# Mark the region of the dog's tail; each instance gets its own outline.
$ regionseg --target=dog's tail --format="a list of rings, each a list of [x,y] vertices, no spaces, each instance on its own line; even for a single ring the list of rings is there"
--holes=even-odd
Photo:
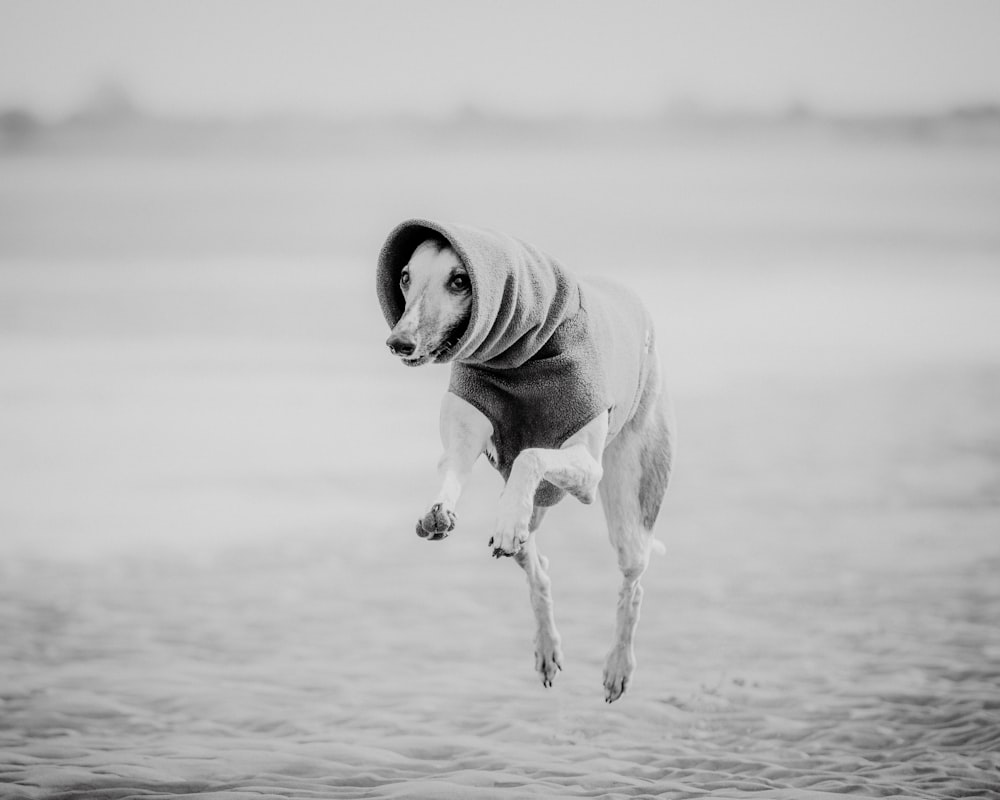
[[[661,556],[666,555],[667,550],[665,544],[661,541],[651,536],[649,542],[651,551]]]

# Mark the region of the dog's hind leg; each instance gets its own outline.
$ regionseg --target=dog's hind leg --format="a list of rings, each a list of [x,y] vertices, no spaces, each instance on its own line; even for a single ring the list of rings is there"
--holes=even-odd
[[[551,582],[547,572],[547,560],[537,552],[536,536],[531,535],[523,547],[514,556],[515,560],[524,570],[528,580],[531,604],[536,619],[535,652],[535,667],[541,676],[543,686],[551,687],[556,671],[562,669],[561,640],[555,625],[551,592]],[[537,505],[533,511],[529,527],[531,533],[538,529],[546,508]]]
[[[643,592],[640,580],[648,565],[650,552],[655,546],[651,531],[668,481],[672,441],[669,425],[661,408],[652,409],[642,424],[628,427],[609,445],[603,456],[604,477],[599,489],[611,539],[623,577],[617,605],[615,639],[608,655],[603,676],[606,702],[613,702],[626,691],[635,669],[634,637],[639,618]]]

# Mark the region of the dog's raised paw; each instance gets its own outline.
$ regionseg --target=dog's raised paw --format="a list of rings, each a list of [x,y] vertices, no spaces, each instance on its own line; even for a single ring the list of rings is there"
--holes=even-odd
[[[509,557],[516,555],[520,552],[527,540],[527,533],[520,535],[516,534],[510,537],[503,537],[496,535],[490,539],[488,544],[492,549],[492,554],[494,558]]]
[[[432,541],[443,539],[454,529],[456,522],[456,516],[454,512],[446,508],[440,503],[435,503],[423,518],[416,523],[416,535]]]

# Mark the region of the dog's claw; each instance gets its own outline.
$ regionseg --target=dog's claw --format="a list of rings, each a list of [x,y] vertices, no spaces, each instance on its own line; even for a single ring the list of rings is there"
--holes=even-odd
[[[552,688],[556,672],[562,670],[562,654],[558,636],[544,635],[540,632],[536,641],[535,660],[535,669],[541,676],[543,687]]]
[[[519,542],[515,542],[513,549],[509,551],[500,546],[493,546],[493,540],[491,540],[489,544],[493,547],[492,553],[495,558],[506,557],[512,557],[520,553],[523,547],[523,543]]]
[[[495,546],[496,537],[491,537],[487,545],[492,548],[492,557],[499,559],[499,558],[512,555],[513,554],[505,552],[500,546]]]
[[[624,695],[631,684],[631,679],[636,666],[634,654],[630,648],[615,647],[609,655],[604,672],[605,699],[607,703],[612,703]]]
[[[502,557],[512,557],[517,555],[521,551],[522,547],[519,545],[511,552],[509,552],[500,546],[494,546],[492,550],[492,556],[498,559]],[[493,546],[493,540],[491,540],[489,545]]]
[[[516,534],[510,537],[506,537],[500,534],[492,536],[489,541],[488,546],[492,548],[493,555],[495,558],[515,556],[523,550],[527,543],[528,533],[526,529],[521,535]],[[504,543],[508,538],[510,542],[508,546]]]

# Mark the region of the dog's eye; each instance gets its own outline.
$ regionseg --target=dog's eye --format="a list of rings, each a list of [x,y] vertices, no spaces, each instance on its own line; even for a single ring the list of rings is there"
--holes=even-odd
[[[458,274],[453,276],[449,282],[449,288],[454,291],[459,292],[464,292],[470,288],[470,283],[467,275],[462,274]]]
[[[404,289],[407,288],[410,282],[410,278],[409,273],[404,271],[400,277],[399,283],[400,287]]]

